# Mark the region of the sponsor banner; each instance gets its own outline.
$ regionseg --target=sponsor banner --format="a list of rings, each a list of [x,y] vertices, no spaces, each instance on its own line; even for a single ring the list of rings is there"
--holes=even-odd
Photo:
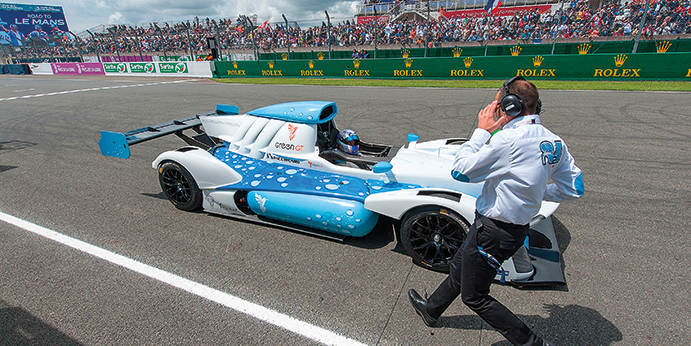
[[[537,11],[541,13],[545,11],[549,11],[551,9],[551,5],[537,5],[533,6],[527,6],[505,7],[500,7],[494,10],[492,14],[493,17],[513,16],[515,13],[525,11]],[[482,9],[475,9],[473,10],[447,11],[442,14],[442,15],[448,18],[460,17],[462,18],[489,17],[489,12]]]
[[[157,65],[152,62],[148,63],[144,63],[139,62],[135,63],[129,63],[131,73],[143,73],[152,74],[157,72],[156,70],[156,66]]]
[[[108,74],[119,74],[128,73],[129,71],[127,64],[127,63],[122,62],[124,63],[103,63],[105,73]]]
[[[522,76],[528,79],[561,80],[691,80],[691,53],[588,54],[589,47],[583,46],[578,49],[580,54],[558,55],[528,53],[529,49],[524,50],[519,46],[512,46],[512,56],[462,56],[459,49],[457,57],[431,58],[412,57],[385,59],[291,60],[285,60],[216,62],[214,72],[218,78],[252,77],[365,78],[436,79],[492,79],[505,80],[514,76]]]
[[[58,75],[105,75],[104,69],[102,63],[53,63],[52,66],[53,74]]]
[[[28,64],[32,72],[32,74],[43,75],[53,75],[53,69],[50,63],[32,63]]]
[[[33,45],[35,42],[37,46],[54,45],[56,41],[63,38],[67,38],[68,27],[64,15],[62,7],[58,6],[12,4],[4,3],[0,3],[0,44],[20,46],[25,45]]]
[[[158,64],[159,66],[159,72],[162,73],[168,73],[187,74],[189,73],[188,64],[189,63],[183,62],[162,62]]]
[[[169,76],[206,77],[213,77],[211,70],[212,62],[189,62],[185,61],[173,62],[155,62],[123,62],[103,63],[104,74],[111,75],[117,74],[122,75],[146,75]]]

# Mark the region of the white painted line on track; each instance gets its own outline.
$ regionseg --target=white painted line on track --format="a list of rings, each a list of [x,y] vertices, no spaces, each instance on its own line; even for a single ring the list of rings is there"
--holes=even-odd
[[[4,213],[0,211],[0,220],[20,228],[52,240],[117,265],[180,289],[248,315],[325,345],[366,345],[355,340],[350,339],[320,327],[301,321],[289,316],[239,298],[226,293],[137,261],[59,233]]]
[[[191,80],[175,80],[177,81],[172,81],[152,83],[143,84],[123,85],[100,87],[96,88],[84,89],[71,90],[67,91],[54,92],[41,94],[27,95],[19,97],[0,98],[0,102],[3,101],[7,101],[19,99],[24,99],[65,94],[74,93],[94,91],[113,89],[125,88],[132,87],[138,87],[158,85],[168,84],[183,83]]]

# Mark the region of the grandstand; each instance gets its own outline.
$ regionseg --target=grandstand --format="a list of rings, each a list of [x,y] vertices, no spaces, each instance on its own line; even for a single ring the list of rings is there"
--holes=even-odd
[[[322,51],[340,51],[337,57],[350,57],[350,50],[399,50],[403,47],[412,48],[439,49],[444,47],[577,42],[630,42],[638,36],[645,40],[676,40],[675,51],[691,51],[691,17],[689,0],[652,0],[647,12],[645,3],[640,1],[624,2],[613,0],[594,1],[522,0],[506,0],[498,13],[491,14],[483,10],[485,0],[426,1],[414,0],[364,0],[358,7],[354,17],[341,22],[302,27],[296,22],[273,22],[263,27],[257,26],[256,17],[239,16],[234,19],[193,18],[183,22],[159,22],[112,25],[100,25],[84,32],[68,36],[53,45],[0,46],[0,56],[4,62],[107,61],[140,61],[190,59],[205,59],[211,52],[208,39],[213,38],[218,47],[215,58],[219,60],[237,60],[258,59],[263,52],[272,54]],[[378,54],[377,57],[393,56],[390,54]]]

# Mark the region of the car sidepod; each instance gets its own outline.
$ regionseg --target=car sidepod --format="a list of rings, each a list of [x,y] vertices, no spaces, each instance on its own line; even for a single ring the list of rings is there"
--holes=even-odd
[[[338,234],[356,237],[361,237],[369,233],[375,226],[379,217],[379,213],[366,209],[364,203],[367,196],[404,189],[417,188],[418,186],[340,175],[259,160],[233,152],[226,144],[215,148],[213,154],[216,159],[229,167],[242,177],[237,182],[216,188],[206,193],[206,207],[220,206],[223,199],[228,213],[235,213],[244,209],[237,202],[238,198],[230,198],[241,193],[246,194],[242,199],[248,209],[244,210],[244,214],[253,214],[264,218]],[[220,213],[225,210],[213,210]]]

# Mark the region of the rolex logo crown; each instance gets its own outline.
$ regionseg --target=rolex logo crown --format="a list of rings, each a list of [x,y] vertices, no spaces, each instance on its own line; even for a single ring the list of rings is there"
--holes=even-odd
[[[238,67],[238,63],[235,61],[233,61],[232,64],[235,69],[239,68]]]
[[[283,52],[281,56],[283,60],[287,60],[288,58],[288,53]]]
[[[324,53],[323,52],[319,52],[317,55],[317,56],[319,60],[323,60],[324,56]]]
[[[273,69],[274,65],[274,61],[268,61],[268,66],[269,64],[270,69]]]
[[[314,68],[314,61],[312,60],[311,59],[308,63],[309,68],[312,69]]]
[[[471,57],[467,57],[465,58],[464,59],[464,64],[465,68],[470,68],[471,64],[472,66],[473,59]]]
[[[401,56],[404,58],[408,58],[410,53],[411,52],[407,49],[403,49],[402,51],[401,49]]]
[[[410,68],[412,66],[413,60],[408,58],[406,59],[405,60],[405,64],[406,68]]]
[[[358,69],[360,65],[360,61],[359,59],[355,59],[354,61],[353,59],[353,65],[355,69]]]
[[[620,54],[614,57],[616,67],[621,67],[627,59],[627,56],[624,54]]]
[[[668,41],[663,41],[656,43],[657,53],[666,53],[669,48],[670,48],[672,44]]]
[[[460,48],[457,47],[452,50],[452,52],[454,57],[460,57],[463,50],[464,49]]]
[[[516,56],[519,55],[522,50],[523,49],[519,46],[514,46],[510,48],[510,51],[512,56]]]
[[[579,54],[587,54],[589,51],[591,47],[591,45],[586,43],[583,43],[579,45],[578,44],[577,49]]]
[[[535,68],[536,67],[542,66],[541,65],[544,60],[544,57],[540,56],[535,56],[532,60]]]

